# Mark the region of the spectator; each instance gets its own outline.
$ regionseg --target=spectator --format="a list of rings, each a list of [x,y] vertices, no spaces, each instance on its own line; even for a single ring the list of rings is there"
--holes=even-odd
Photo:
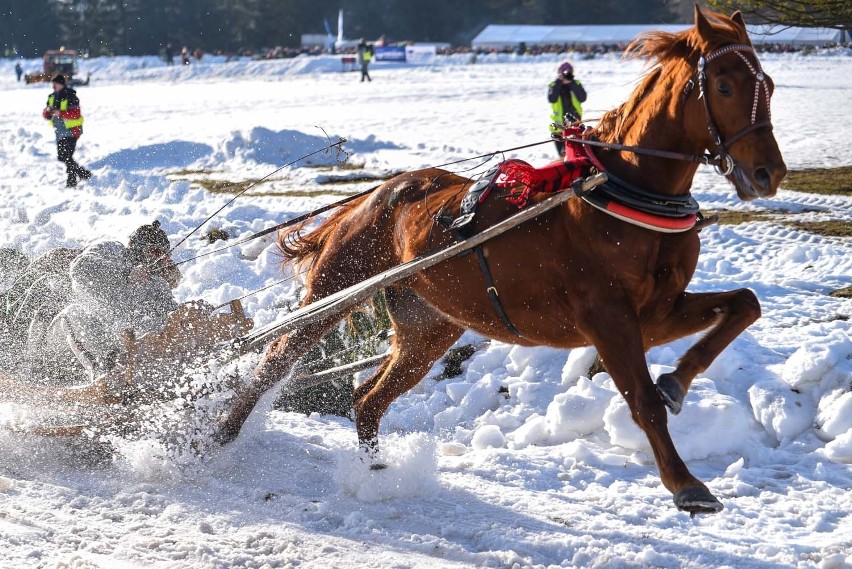
[[[551,104],[552,109],[550,129],[553,137],[561,136],[563,125],[580,121],[582,117],[582,103],[586,101],[587,95],[581,83],[574,78],[573,67],[570,62],[566,61],[559,65],[557,79],[549,83],[548,100]],[[565,155],[564,142],[560,140],[555,140],[560,157]]]
[[[80,108],[80,103],[75,90],[66,86],[66,79],[64,75],[58,74],[52,79],[53,93],[48,97],[46,106],[42,113],[44,118],[51,121],[56,135],[58,161],[65,163],[67,176],[66,188],[76,187],[78,179],[88,179],[92,176],[90,171],[80,166],[73,158],[77,142],[83,131],[82,127],[84,121]]]
[[[17,77],[17,81],[20,82],[23,72],[23,70],[20,62],[18,61],[15,66],[15,72]]]
[[[372,82],[368,72],[368,68],[373,56],[373,46],[366,43],[364,39],[360,39],[357,50],[358,58],[361,69],[361,77],[360,81],[363,82],[365,78],[370,82]]]

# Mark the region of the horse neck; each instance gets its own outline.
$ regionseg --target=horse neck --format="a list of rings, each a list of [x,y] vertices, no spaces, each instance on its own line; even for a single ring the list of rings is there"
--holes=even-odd
[[[674,69],[662,69],[646,95],[632,107],[626,104],[621,107],[621,112],[627,115],[616,118],[622,122],[621,127],[600,133],[601,140],[632,146],[690,154],[703,154],[706,143],[697,136],[689,134],[681,94],[688,79],[688,69],[683,65],[679,73]],[[684,195],[689,192],[697,167],[697,163],[626,152],[605,151],[598,153],[598,157],[608,171],[630,183],[652,192],[665,195]]]

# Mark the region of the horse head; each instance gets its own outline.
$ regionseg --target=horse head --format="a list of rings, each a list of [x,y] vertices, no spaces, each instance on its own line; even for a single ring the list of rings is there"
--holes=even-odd
[[[730,18],[717,14],[705,15],[696,5],[695,10],[695,26],[687,32],[688,42],[692,48],[689,59],[696,69],[694,84],[698,96],[688,97],[684,111],[685,124],[693,129],[693,133],[703,139],[706,148],[719,158],[717,170],[733,183],[740,199],[747,200],[774,195],[787,170],[772,130],[770,102],[774,87],[773,81],[763,70],[750,41],[742,15],[736,11]]]

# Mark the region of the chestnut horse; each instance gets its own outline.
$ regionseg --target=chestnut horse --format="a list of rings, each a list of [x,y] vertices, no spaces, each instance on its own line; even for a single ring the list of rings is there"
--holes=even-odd
[[[685,292],[696,266],[700,244],[696,228],[677,233],[659,232],[612,217],[578,198],[483,244],[483,248],[506,315],[519,333],[512,333],[496,313],[475,255],[455,257],[384,289],[395,332],[392,355],[353,394],[357,435],[363,448],[374,451],[381,417],[395,399],[414,386],[467,328],[502,342],[569,349],[593,344],[650,443],[663,483],[680,509],[692,512],[719,512],[723,505],[692,475],[676,450],[667,428],[667,406],[676,414],[693,379],[761,314],[756,295],[748,289],[700,294]],[[696,6],[694,27],[680,33],[647,32],[628,48],[628,53],[654,64],[625,104],[605,114],[595,131],[599,141],[699,155],[709,149],[722,158],[718,171],[727,177],[742,200],[773,195],[787,172],[770,124],[771,80],[763,74],[739,11],[730,17],[702,13]],[[286,257],[308,265],[306,305],[414,258],[455,242],[455,235],[435,224],[440,213],[456,212],[469,180],[442,170],[428,169],[395,176],[369,195],[343,207],[306,236],[290,232],[279,240]],[[345,311],[272,341],[257,370],[257,381],[238,392],[233,409],[220,425],[222,440],[233,439],[262,394],[290,371],[300,358],[345,315]],[[596,151],[605,170],[635,186],[674,198],[688,197],[697,164],[619,150]],[[647,349],[709,328],[708,332],[683,355],[674,372],[652,381],[645,358]],[[515,207],[494,197],[480,206],[475,224],[479,230],[507,217]]]

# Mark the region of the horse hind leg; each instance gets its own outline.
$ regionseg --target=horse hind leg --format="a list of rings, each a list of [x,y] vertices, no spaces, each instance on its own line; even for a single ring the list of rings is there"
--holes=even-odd
[[[247,385],[241,384],[236,388],[236,394],[227,415],[220,422],[217,437],[220,443],[224,444],[235,439],[243,425],[260,399],[279,379],[283,378],[308,351],[315,345],[341,320],[348,314],[349,309],[295,330],[270,343],[255,373],[254,381]],[[302,304],[306,305],[316,299],[314,295],[308,294]]]
[[[390,286],[386,291],[387,304],[395,332],[392,353],[387,361],[364,383],[355,391],[355,421],[360,446],[373,455],[377,451],[379,425],[381,418],[395,399],[419,383],[435,362],[451,347],[464,331],[461,327],[450,321],[418,296],[410,289]]]

